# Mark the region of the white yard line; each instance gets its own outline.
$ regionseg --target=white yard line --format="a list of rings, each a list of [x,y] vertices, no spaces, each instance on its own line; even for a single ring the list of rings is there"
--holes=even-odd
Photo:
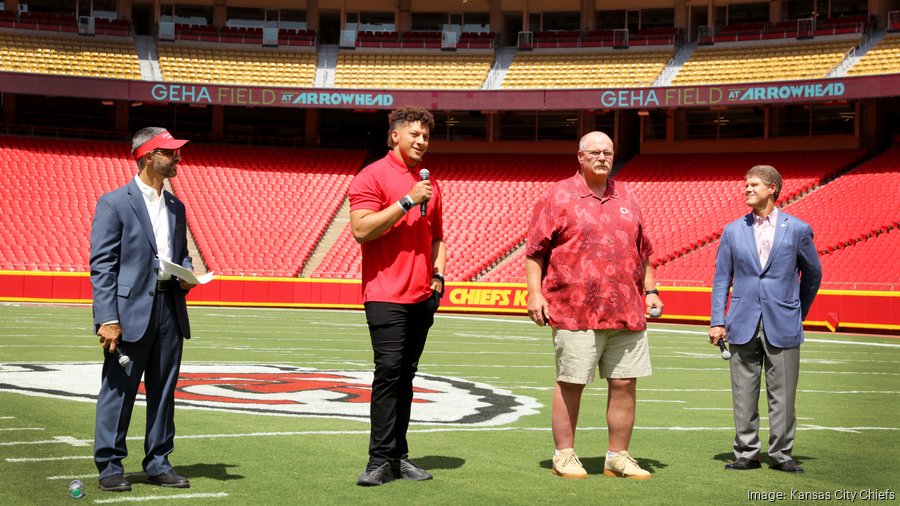
[[[354,435],[365,436],[369,435],[369,429],[364,430],[316,431],[290,431],[224,434],[205,434],[179,435],[177,439],[182,440],[193,439],[197,440],[272,437],[321,436],[339,436]],[[550,427],[440,427],[408,430],[412,433],[424,434],[429,433],[468,432],[551,431]],[[869,426],[836,427],[806,424],[800,424],[800,429],[845,432],[882,431],[900,431],[900,427]],[[663,431],[673,431],[677,432],[714,430],[719,431],[734,431],[734,426],[711,427],[653,426],[635,426],[634,430]],[[12,463],[45,462],[68,460],[83,460],[94,459],[91,455],[75,456],[16,458],[6,458],[5,462]],[[607,430],[607,427],[579,427],[579,431]],[[51,477],[47,479],[62,479],[66,477]],[[138,437],[129,437],[128,440],[144,438]],[[764,426],[761,430],[768,430]]]
[[[144,502],[160,500],[168,501],[173,500],[200,499],[205,498],[223,498],[229,495],[224,492],[216,493],[194,493],[167,495],[149,496],[136,497],[134,496],[126,496],[103,499],[96,499],[92,502],[96,504],[108,504],[132,502]]]

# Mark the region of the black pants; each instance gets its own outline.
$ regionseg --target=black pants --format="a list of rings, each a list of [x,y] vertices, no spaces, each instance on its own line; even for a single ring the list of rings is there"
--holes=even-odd
[[[412,304],[401,304],[382,302],[365,302],[365,309],[374,355],[375,366],[370,413],[371,423],[370,445],[369,449],[370,463],[379,465],[385,462],[406,457],[409,453],[406,435],[410,419],[411,404],[413,396],[413,381],[426,340],[428,331],[434,320],[434,314],[439,304],[440,295],[436,293],[423,302]]]

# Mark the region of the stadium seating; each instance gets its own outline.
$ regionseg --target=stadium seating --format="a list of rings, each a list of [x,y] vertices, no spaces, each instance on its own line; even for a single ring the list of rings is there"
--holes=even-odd
[[[140,80],[141,76],[138,58],[134,43],[130,41],[114,41],[82,38],[75,36],[49,36],[4,32],[0,32],[0,71],[34,73],[136,80]]]
[[[557,155],[516,155],[428,154],[428,164],[444,195],[444,233],[448,248],[447,278],[454,280],[471,280],[514,249],[524,240],[531,208],[540,194],[550,183],[567,177],[574,173],[570,157]],[[313,277],[360,277],[360,246],[354,242],[348,227],[343,232],[326,259],[313,273]]]
[[[89,235],[91,219],[97,198],[102,194],[120,186],[136,174],[136,167],[125,143],[95,142],[9,137],[0,137],[0,208],[0,270],[72,271],[85,272],[89,270]]]
[[[900,147],[895,147],[857,167],[805,197],[784,207],[786,211],[810,223],[815,233],[815,241],[819,250],[824,252],[843,248],[889,227],[900,225]]]
[[[630,182],[642,203],[645,219],[654,244],[654,262],[662,263],[673,259],[717,238],[726,223],[747,212],[743,197],[743,175],[753,165],[764,163],[777,167],[785,180],[779,203],[787,202],[809,190],[862,157],[863,152],[855,150],[838,151],[765,153],[697,154],[687,156],[667,155],[637,155],[615,176],[620,180]]]
[[[847,167],[864,154],[859,150],[843,150],[817,153],[749,153],[670,155],[638,155],[619,170],[615,178],[629,184],[641,202],[645,222],[654,247],[652,262],[659,270],[657,278],[669,284],[702,283],[698,280],[710,281],[708,245],[717,241],[723,226],[748,211],[742,197],[744,172],[762,160],[780,169],[785,181],[779,202],[786,202],[815,187],[828,177]],[[497,269],[486,274],[481,281],[524,282],[524,251],[500,263]]]
[[[188,222],[208,269],[221,274],[248,275],[297,276],[340,205],[351,177],[362,164],[363,152],[220,147],[194,144],[184,153],[178,176],[170,181],[175,191],[188,207]],[[89,271],[89,228],[97,197],[128,182],[137,171],[126,142],[93,142],[6,137],[0,139],[0,227],[0,269],[75,271]]]
[[[340,51],[335,72],[335,88],[389,89],[480,89],[488,74],[493,60],[493,54],[484,52],[477,54],[418,53],[409,51],[385,53],[373,52],[361,52],[355,51]]]
[[[685,63],[673,80],[673,85],[697,85],[742,82],[755,82],[781,80],[822,78],[843,60],[855,43],[847,39],[824,42],[800,42],[772,45],[755,44],[725,47],[699,47]]]
[[[848,70],[848,75],[887,74],[900,73],[900,34],[893,34],[886,37],[874,47],[869,50],[860,60]]]
[[[495,267],[479,278],[479,281],[486,282],[511,283],[526,283],[525,272],[525,251],[523,249],[504,259]]]
[[[293,277],[298,275],[327,228],[341,204],[352,177],[362,165],[364,153],[355,151],[301,150],[289,149],[193,145],[184,153],[178,176],[172,180],[173,187],[188,209],[188,223],[209,270],[226,275],[269,276]]]
[[[496,33],[492,32],[462,32],[457,43],[457,49],[493,49],[495,44],[496,37]]]
[[[518,53],[513,60],[501,85],[503,89],[576,88],[639,87],[649,86],[660,73],[672,56],[672,51],[643,51],[615,52],[611,51],[599,53]]]
[[[629,183],[641,200],[649,233],[654,238],[656,276],[661,285],[708,286],[712,280],[718,235],[723,225],[748,211],[741,198],[741,176],[748,166],[761,161],[779,167],[785,177],[782,199],[785,210],[811,223],[827,276],[824,288],[893,290],[900,281],[900,265],[894,259],[900,238],[900,150],[898,146],[823,184],[862,156],[862,151],[850,150],[810,153],[639,155],[619,170],[616,178]],[[176,194],[187,204],[189,225],[208,269],[224,275],[298,276],[339,209],[351,179],[363,162],[363,152],[228,147],[194,144],[185,152],[178,176],[171,181]],[[90,221],[97,197],[133,178],[136,168],[125,143],[0,137],[0,228],[0,270],[87,271]],[[524,282],[524,238],[534,201],[549,184],[569,176],[573,170],[565,155],[471,155],[433,154],[427,160],[445,195],[445,237],[449,246],[448,277],[453,280]],[[354,279],[360,277],[360,247],[345,228],[311,276]]]
[[[881,232],[868,234],[863,238],[845,247],[823,252],[821,256],[824,275],[822,289],[881,290],[896,292],[900,287],[900,262],[897,262],[897,252],[900,252],[900,229],[895,225]]]
[[[305,87],[312,87],[315,81],[316,57],[314,52],[271,49],[228,49],[159,43],[159,65],[165,81],[177,82]]]

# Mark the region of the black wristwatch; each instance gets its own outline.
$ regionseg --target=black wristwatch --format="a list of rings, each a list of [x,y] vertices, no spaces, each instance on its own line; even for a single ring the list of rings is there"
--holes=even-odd
[[[648,295],[654,294],[657,295],[660,293],[658,289],[653,289],[649,290],[645,290],[645,296]]]
[[[398,202],[403,210],[406,212],[410,210],[414,206],[414,202],[413,201],[408,194],[398,201]]]
[[[434,279],[439,279],[443,285],[444,283],[445,285],[445,278],[443,274],[436,272],[435,272],[432,277]]]

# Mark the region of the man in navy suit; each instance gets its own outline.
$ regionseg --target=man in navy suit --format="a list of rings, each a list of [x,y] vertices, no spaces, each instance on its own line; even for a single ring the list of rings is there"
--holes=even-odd
[[[96,412],[94,459],[99,472],[99,487],[107,491],[130,491],[132,486],[125,477],[122,461],[127,455],[126,438],[136,395],[144,374],[147,414],[143,467],[151,483],[167,487],[188,488],[189,481],[175,472],[167,459],[174,447],[174,393],[179,373],[183,340],[190,337],[185,295],[194,285],[176,279],[158,267],[160,258],[193,270],[187,247],[185,206],[163,187],[164,179],[176,176],[181,147],[188,141],[176,139],[163,128],[150,127],[137,131],[132,140],[132,150],[140,173],[127,184],[100,197],[97,203],[90,238],[90,259],[94,325],[105,355]],[[115,353],[118,348],[132,359],[130,364],[121,367]]]
[[[795,402],[799,373],[799,347],[803,340],[802,324],[818,291],[822,275],[820,260],[813,241],[813,232],[808,223],[775,208],[782,185],[782,178],[774,167],[757,164],[746,173],[745,200],[753,212],[725,226],[718,249],[712,295],[709,341],[714,345],[727,340],[732,356],[730,361],[734,420],[736,431],[733,448],[736,460],[724,466],[732,471],[760,468],[759,411],[758,407],[761,370],[765,368],[769,421],[768,455],[774,469],[787,472],[804,472],[792,457],[796,424]],[[733,287],[730,304],[726,315],[729,289]]]

